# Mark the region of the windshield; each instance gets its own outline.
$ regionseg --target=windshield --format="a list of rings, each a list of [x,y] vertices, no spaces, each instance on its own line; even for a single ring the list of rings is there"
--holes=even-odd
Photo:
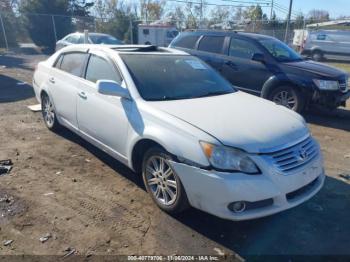
[[[107,35],[89,35],[89,36],[91,40],[94,44],[100,44],[115,45],[119,45],[123,44],[123,42],[111,36]]]
[[[178,99],[187,99],[226,94],[231,93],[235,91],[232,86],[215,71],[210,67],[200,60],[194,57],[186,55],[166,55],[144,54],[127,54],[121,55],[131,74],[139,92],[143,99],[150,101],[175,100]]]
[[[298,61],[302,60],[301,56],[292,49],[282,42],[276,39],[261,39],[263,40],[259,40],[259,41],[275,59],[280,62],[289,62]]]

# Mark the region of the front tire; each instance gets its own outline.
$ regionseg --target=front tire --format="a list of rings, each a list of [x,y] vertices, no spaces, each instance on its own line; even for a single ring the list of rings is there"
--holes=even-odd
[[[312,59],[319,62],[320,60],[321,62],[324,58],[323,53],[321,51],[317,50],[316,50],[312,52]]]
[[[189,207],[187,196],[183,186],[179,178],[171,166],[170,162],[172,158],[165,150],[160,147],[153,147],[146,152],[143,159],[142,171],[143,181],[148,192],[159,208],[168,213],[173,214],[180,213]]]
[[[60,128],[60,124],[58,122],[53,105],[53,104],[49,96],[45,93],[43,95],[42,93],[41,100],[42,114],[44,122],[48,129],[52,131],[56,131]]]
[[[284,106],[290,109],[299,113],[302,112],[305,106],[305,99],[302,94],[299,90],[293,87],[289,86],[282,86],[276,88],[271,92],[269,96],[269,100],[270,100],[276,103],[276,104]]]

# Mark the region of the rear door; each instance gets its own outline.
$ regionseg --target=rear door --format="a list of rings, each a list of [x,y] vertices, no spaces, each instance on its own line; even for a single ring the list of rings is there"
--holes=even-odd
[[[222,75],[234,85],[240,89],[247,92],[255,94],[260,94],[263,85],[269,77],[273,75],[267,68],[265,64],[252,60],[253,53],[264,53],[260,48],[251,41],[241,38],[232,37],[229,44],[228,51],[228,56],[225,56],[225,60],[222,69]]]
[[[95,51],[90,55],[86,70],[84,83],[79,87],[78,94],[77,111],[78,123],[80,131],[95,141],[110,149],[120,157],[124,157],[126,153],[125,145],[128,127],[128,116],[131,106],[132,101],[119,97],[99,94],[95,83],[99,80],[112,80],[124,86],[124,82],[119,70],[111,60],[101,52]]]
[[[350,34],[345,32],[337,32],[332,35],[332,36],[337,42],[336,47],[339,51],[337,52],[341,55],[344,55],[349,56],[350,54]]]
[[[210,65],[215,69],[220,72],[221,72],[223,64],[225,57],[224,53],[224,48],[225,36],[207,36],[205,35],[200,39],[197,50],[195,54],[197,56],[204,61]]]
[[[51,70],[49,78],[49,89],[55,108],[56,113],[62,120],[65,124],[75,129],[77,128],[76,108],[77,98],[77,91],[82,82],[83,69],[85,65],[88,55],[86,52],[71,52],[69,53],[65,53],[60,56],[55,65]]]

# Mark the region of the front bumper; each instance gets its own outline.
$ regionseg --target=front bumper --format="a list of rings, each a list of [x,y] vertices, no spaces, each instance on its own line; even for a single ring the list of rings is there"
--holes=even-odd
[[[331,107],[346,106],[346,102],[350,97],[350,90],[344,93],[343,93],[336,91],[319,91],[315,92],[312,98],[313,103],[317,103],[323,105]]]
[[[175,162],[171,162],[173,168],[178,176],[179,176],[186,191],[189,202],[194,207],[219,217],[235,221],[253,219],[270,215],[296,206],[304,202],[313,196],[320,190],[324,183],[325,177],[322,156],[320,156],[296,173],[287,175],[281,174],[272,170],[271,166],[258,157],[254,160],[262,170],[262,175],[249,175],[241,173],[227,173],[210,170],[205,170],[184,164]],[[254,207],[238,213],[231,211],[228,207],[231,203],[237,201],[245,201]],[[271,204],[263,206],[253,203],[265,203],[270,202],[265,200],[272,200]]]

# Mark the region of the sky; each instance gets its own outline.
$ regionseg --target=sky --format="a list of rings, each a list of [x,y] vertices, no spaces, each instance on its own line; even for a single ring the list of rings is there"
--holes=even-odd
[[[322,9],[327,10],[332,18],[335,18],[341,15],[348,16],[350,17],[350,0],[293,0],[293,8],[294,12],[303,12],[304,14],[313,9]],[[289,0],[277,0],[276,2],[280,4],[282,6],[288,7],[289,5]],[[279,15],[282,15],[281,11]]]
[[[327,10],[330,14],[331,18],[336,18],[341,15],[350,17],[350,0],[293,0],[293,11],[294,17],[298,13],[302,12],[303,14],[307,14],[310,10],[315,9],[320,9]],[[277,17],[282,18],[286,18],[289,5],[289,0],[274,0],[275,4],[275,10]],[[271,3],[272,0],[245,0],[237,1],[231,0],[216,0],[212,2],[223,4],[228,4],[232,1],[232,4],[237,4],[233,2],[267,2]],[[270,14],[270,7],[264,7],[263,10],[269,17]],[[209,2],[213,1],[207,0]]]

